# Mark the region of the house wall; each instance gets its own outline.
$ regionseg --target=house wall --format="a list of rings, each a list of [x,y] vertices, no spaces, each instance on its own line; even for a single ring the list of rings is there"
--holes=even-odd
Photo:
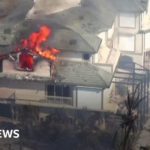
[[[140,14],[120,13],[116,18],[112,27],[112,28],[107,31],[104,32],[99,35],[103,40],[101,47],[101,53],[99,50],[99,53],[95,55],[95,62],[98,62],[101,55],[103,49],[106,56],[107,54],[105,53],[109,53],[109,49],[106,49],[104,50],[104,47],[112,48],[112,46],[115,50],[119,50],[121,53],[121,55],[125,55],[131,57],[133,61],[134,62],[138,64],[143,65],[144,43],[143,34],[139,32],[139,31],[141,27],[141,19]],[[105,89],[103,95],[104,99],[103,106],[104,110],[109,111],[116,111],[118,107],[117,103],[111,100],[111,94],[114,88],[114,83],[112,83],[110,87],[107,89]],[[123,43],[122,48],[126,48],[125,49],[121,49],[120,37],[125,37],[125,40],[121,43]],[[120,16],[122,20],[122,22],[120,22],[120,21]],[[132,44],[132,39],[134,39],[133,42]],[[126,38],[127,36],[127,40]]]
[[[144,52],[143,51],[144,43],[143,38],[143,34],[139,33],[139,32],[141,25],[141,19],[140,14],[126,13],[120,13],[117,18],[116,16],[115,24],[115,28],[117,33],[115,37],[113,39],[113,46],[115,49],[119,49],[121,53],[121,55],[126,55],[132,57],[133,61],[138,64],[143,65],[143,56]]]
[[[132,34],[134,34],[138,32],[140,28],[140,18],[139,14],[133,13],[125,13],[123,12],[119,14],[116,18],[115,24],[115,28],[117,29],[119,33]]]
[[[102,104],[102,91],[99,89],[94,88],[82,87],[77,87],[77,107],[81,109],[99,110],[101,110]]]
[[[144,51],[143,48],[144,44],[143,39],[143,35],[141,34],[137,34],[133,36],[135,37],[134,40],[134,47],[133,51],[122,50],[118,48],[121,52],[121,55],[125,55],[130,57],[134,60],[132,61],[140,65],[144,65],[143,64]],[[119,36],[114,40],[115,44],[114,43],[115,47],[119,47]],[[127,44],[129,43],[125,43],[125,45]],[[128,45],[129,47],[131,46],[129,45]]]
[[[15,94],[15,98],[19,100],[26,100],[37,101],[45,99],[45,84],[40,82],[28,81],[11,80],[7,79],[8,80],[0,80],[0,98],[7,98],[11,97],[13,98],[14,96],[14,92]]]
[[[20,80],[22,81],[16,80],[0,80],[0,99],[16,98],[16,100],[23,100],[24,102],[27,101],[27,103],[32,102],[38,101],[42,102],[42,99],[45,103],[46,97],[46,87],[45,89],[46,83],[42,82],[30,81],[26,81]],[[72,87],[73,93],[73,107],[79,109],[85,109],[97,111],[100,111],[102,107],[102,92],[101,90],[97,88],[81,87]],[[57,105],[62,105],[61,103]],[[50,105],[50,102],[49,103]]]
[[[114,23],[110,29],[108,29],[107,33],[107,37],[108,39],[112,39],[115,33],[115,26]]]
[[[71,60],[78,61],[82,61],[83,60],[82,55],[82,53],[79,53],[75,52],[77,53],[73,52],[64,52],[59,55],[59,59]]]
[[[141,34],[132,34],[134,35],[130,34],[128,35],[122,34],[121,33],[119,34],[115,37],[113,42],[114,44],[113,43],[114,48],[118,49],[122,52],[120,53],[124,53],[128,54],[127,53],[131,54],[135,55],[133,54],[138,54],[143,55],[143,45],[144,47],[143,35]],[[126,38],[125,40],[121,41],[119,41],[123,39],[121,38]],[[120,43],[120,42],[124,42],[125,43]]]
[[[63,52],[57,57],[60,59],[65,60],[78,61],[85,61],[83,57],[83,55],[84,53],[78,52]],[[85,51],[85,55],[86,54],[89,54],[87,53]],[[89,60],[90,62],[90,59]]]
[[[111,99],[112,92],[114,88],[114,83],[112,83],[110,87],[107,89],[105,89],[103,94],[104,96],[104,105],[103,103],[104,107],[104,110],[107,111],[112,112],[116,112],[118,108],[117,102],[116,104],[114,100],[113,102]]]
[[[20,71],[16,69],[17,63],[9,60],[3,60],[3,73],[10,75],[14,75],[17,74],[19,76],[27,76],[31,75],[31,76],[46,77],[50,77],[50,66],[48,61],[44,60],[40,61],[35,64],[34,71],[32,72]]]
[[[143,45],[144,48],[145,53],[146,51],[150,51],[150,32],[146,32],[147,33],[144,33],[143,37],[144,47]]]

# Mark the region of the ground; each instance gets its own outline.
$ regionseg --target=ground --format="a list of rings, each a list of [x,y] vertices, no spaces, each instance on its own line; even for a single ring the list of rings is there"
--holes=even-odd
[[[144,126],[143,130],[142,130],[136,143],[135,150],[139,150],[140,146],[141,147],[147,148],[144,150],[150,150],[150,116]]]

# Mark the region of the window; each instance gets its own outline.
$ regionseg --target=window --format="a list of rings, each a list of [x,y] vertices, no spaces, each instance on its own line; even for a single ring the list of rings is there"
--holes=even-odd
[[[84,54],[83,55],[83,59],[85,60],[89,60],[90,58],[90,54],[86,53]]]
[[[71,90],[70,86],[60,85],[48,85],[47,88],[47,95],[50,96],[66,97],[71,97],[72,93],[71,95]]]
[[[146,33],[145,36],[145,49],[150,49],[150,33]]]
[[[71,87],[66,85],[47,85],[46,89],[47,93],[47,98],[48,102],[50,102],[58,104],[62,104],[71,105],[72,107],[73,103],[73,99]]]
[[[119,49],[122,51],[129,51],[133,52],[135,48],[135,37],[133,36],[119,36]]]
[[[54,96],[55,95],[54,92],[55,94],[54,90],[54,86],[52,85],[48,85],[47,88],[47,95],[50,96]]]
[[[136,22],[135,15],[133,14],[121,13],[119,17],[119,26],[122,27],[135,28],[136,24]]]

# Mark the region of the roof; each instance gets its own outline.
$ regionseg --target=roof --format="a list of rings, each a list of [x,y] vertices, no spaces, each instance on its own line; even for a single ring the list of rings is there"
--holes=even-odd
[[[13,35],[12,34],[8,34],[0,33],[0,46],[7,46],[11,44],[13,40]]]
[[[54,30],[53,33],[54,33],[52,38],[51,38],[47,44],[51,45],[51,46],[56,48],[62,51],[67,51],[78,52],[89,53],[93,53],[97,52],[94,50],[98,50],[98,49],[100,46],[102,40],[97,38],[97,40],[93,36],[93,40],[95,39],[97,43],[97,49],[95,46],[95,49],[89,45],[90,44],[86,41],[85,40],[81,35],[68,29],[56,29],[58,30]]]
[[[95,46],[95,49],[89,45],[89,43],[79,34],[70,29],[57,24],[50,21],[47,21],[47,19],[39,19],[35,20],[26,20],[17,26],[18,30],[15,35],[16,39],[14,40],[17,42],[21,40],[21,39],[28,38],[31,33],[34,32],[38,31],[40,26],[42,26],[44,23],[52,29],[52,37],[50,37],[44,45],[54,47],[60,50],[65,52],[66,51],[78,52],[87,53],[95,53],[98,49],[100,46],[102,40],[99,38],[95,36],[91,35],[91,37],[93,41],[93,43],[95,42],[97,46],[97,49]]]
[[[56,74],[57,74],[56,78],[59,82],[69,84],[75,85],[84,86],[98,87],[105,88],[109,87],[112,78],[112,74],[105,71],[99,67],[95,65],[91,64],[87,62],[82,62],[64,61],[60,61],[56,66]]]
[[[113,74],[107,72],[102,69],[97,65],[94,65],[87,62],[80,62],[70,61],[66,61],[62,60],[64,61],[58,61],[56,64],[56,73],[54,77],[55,78],[49,77],[45,77],[43,76],[30,74],[29,72],[24,72],[23,74],[15,73],[9,72],[11,73],[0,73],[0,78],[3,80],[7,79],[14,80],[25,80],[31,82],[29,81],[46,82],[60,84],[64,84],[78,86],[83,86],[94,87],[105,88],[109,87],[112,79]]]
[[[42,0],[37,0],[39,1],[36,1],[34,6],[32,10],[28,15],[28,18],[35,20],[42,18],[48,21],[46,22],[52,22],[60,25],[64,27],[66,27],[79,34],[89,46],[93,52],[97,52],[99,48],[100,44],[100,40],[96,35],[103,31],[107,30],[111,27],[118,12],[119,11],[139,12],[144,11],[147,7],[147,0],[111,0],[80,0],[76,1],[76,5],[74,0],[68,1],[70,0],[64,0],[62,4],[62,0],[53,1],[45,0],[45,3],[43,4]],[[83,52],[83,48],[79,47],[81,52],[82,50]],[[72,7],[70,6],[72,3]]]
[[[61,2],[60,0],[56,2],[54,1],[47,1],[47,5],[40,3],[38,4],[38,8],[36,10],[36,3],[35,5],[35,9],[33,13],[29,15],[28,16],[29,19],[33,19],[36,20],[40,18],[47,20],[47,23],[52,22],[58,24],[62,26],[70,29],[81,36],[91,48],[93,52],[97,52],[100,46],[101,39],[96,36],[96,35],[102,31],[106,30],[112,26],[114,20],[116,15],[116,11],[112,4],[112,1],[100,0],[101,4],[97,1],[95,1],[99,4],[94,6],[92,5],[88,5],[82,1],[81,0],[81,4],[75,7],[72,7],[68,9],[64,9],[63,11],[55,12],[54,14],[54,10],[53,8],[54,6],[59,7],[61,7],[62,3],[58,3]],[[37,1],[37,3],[40,2],[41,1]],[[66,0],[63,2],[68,1]],[[41,8],[40,5],[40,4],[41,4]],[[107,10],[112,10],[110,11]]]
[[[48,19],[46,20],[51,20],[54,22],[70,28],[81,35],[80,31],[81,29],[83,33],[92,33],[90,34],[102,32],[101,31],[101,30],[105,30],[109,27],[111,27],[116,15],[117,11],[115,7],[113,6],[114,0],[87,0],[81,0],[79,4],[71,7],[67,9],[65,9],[62,3],[61,0],[53,1],[45,0],[45,4],[43,4],[42,0],[39,0],[35,2],[34,9],[28,16],[28,18],[33,19],[37,19],[42,16],[42,18],[44,17]],[[60,11],[56,11],[53,9],[54,5],[56,10],[57,9],[64,8]],[[63,3],[67,3],[65,4],[68,5],[68,0],[64,0]],[[72,3],[76,0],[72,1]]]
[[[144,11],[147,7],[147,0],[89,0],[63,0],[59,0],[55,1],[51,0],[36,0],[34,5],[31,0],[22,0],[20,1],[16,1],[15,7],[11,8],[11,9],[6,16],[2,18],[0,28],[6,25],[12,28],[19,29],[15,25],[20,23],[21,21],[25,20],[25,17],[27,15],[29,19],[36,21],[44,20],[45,23],[52,24],[57,24],[66,29],[59,28],[60,33],[55,34],[56,40],[60,39],[59,36],[60,36],[63,42],[60,41],[56,42],[56,41],[52,43],[54,46],[64,50],[77,51],[83,52],[96,53],[99,49],[100,44],[102,40],[96,36],[100,32],[108,30],[112,25],[114,21],[116,15],[118,11],[131,11],[138,12]],[[76,46],[70,45],[70,41],[69,43],[67,39],[65,42],[67,44],[63,44],[65,36],[69,38],[74,37],[79,41]],[[33,6],[32,11],[29,9]],[[69,40],[75,41],[77,40],[71,39]],[[39,20],[39,18],[43,18],[41,19]],[[27,29],[30,30],[30,28]]]

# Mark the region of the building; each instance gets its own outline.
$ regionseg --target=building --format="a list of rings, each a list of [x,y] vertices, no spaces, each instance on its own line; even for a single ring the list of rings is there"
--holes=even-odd
[[[118,104],[122,103],[122,101],[126,98],[124,97],[126,94],[127,88],[133,90],[133,86],[139,82],[144,82],[141,80],[146,80],[146,83],[150,82],[149,81],[149,76],[144,66],[145,53],[144,42],[144,36],[142,32],[141,33],[142,27],[143,17],[143,12],[147,11],[148,1],[134,1],[126,2],[128,1],[121,2],[121,1],[116,3],[118,9],[118,13],[117,13],[111,28],[107,30],[100,33],[99,36],[101,37],[102,41],[101,47],[98,53],[95,54],[94,59],[94,63],[99,63],[99,64],[103,63],[102,54],[103,52],[103,56],[110,52],[109,51],[111,48],[111,53],[115,50],[119,51],[121,54],[114,74],[112,83],[109,89],[105,90],[104,95],[105,98],[104,103],[104,109],[107,110],[114,110],[118,109]],[[112,53],[109,56],[111,56],[111,61],[117,57]],[[147,90],[148,92],[149,85],[147,85]],[[147,103],[148,103],[148,98],[146,99]],[[130,6],[128,7],[122,7],[124,6]],[[121,93],[123,94],[118,94]]]
[[[103,109],[108,110],[116,110],[116,105],[109,103],[111,94],[114,87],[113,81],[118,69],[117,69],[121,51],[121,57],[125,55],[131,57],[131,61],[142,65],[143,51],[143,46],[142,42],[143,38],[143,34],[139,33],[141,26],[141,13],[146,10],[147,1],[130,1],[126,2],[118,0],[98,1],[83,0],[79,6],[66,8],[63,11],[53,12],[51,7],[47,10],[44,5],[40,10],[39,5],[35,5],[35,9],[30,10],[30,12],[21,27],[17,27],[24,32],[19,35],[19,38],[22,39],[26,32],[31,32],[30,33],[43,24],[47,24],[51,26],[54,34],[51,40],[47,42],[47,43],[61,51],[57,61],[53,67],[47,60],[42,59],[38,59],[33,72],[23,71],[19,71],[15,68],[18,60],[16,56],[12,56],[15,58],[15,62],[9,59],[4,59],[1,64],[0,94],[1,104],[15,100],[15,103],[19,105],[31,105],[36,106],[78,109],[84,109],[98,111]],[[49,2],[49,6],[54,6],[50,4],[55,2]],[[12,45],[10,40],[10,44],[6,43],[7,46]],[[42,20],[38,18],[42,16]],[[17,37],[18,31],[15,33]],[[61,2],[59,6],[61,7]]]

